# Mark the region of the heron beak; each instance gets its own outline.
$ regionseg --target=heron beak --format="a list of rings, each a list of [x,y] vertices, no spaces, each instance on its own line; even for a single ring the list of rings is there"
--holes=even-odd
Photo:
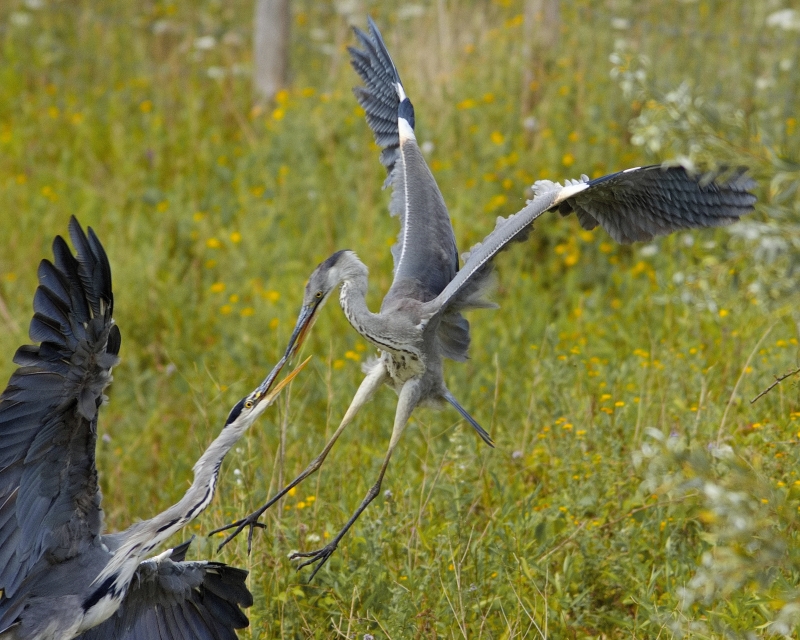
[[[270,404],[283,388],[292,379],[303,369],[310,358],[308,358],[294,370],[271,391],[272,386],[284,367],[292,358],[300,347],[313,323],[316,311],[319,305],[306,305],[302,308],[285,353],[258,388],[258,403],[263,402],[266,398]]]
[[[309,362],[312,356],[308,357],[282,380],[272,390],[271,388],[275,380],[288,360],[285,355],[276,365],[258,388],[258,404],[262,403],[266,401],[268,406],[273,402],[287,384],[291,382]]]
[[[280,383],[272,393],[269,393],[272,386],[286,364],[290,361],[302,344],[308,331],[313,323],[314,317],[317,305],[307,305],[302,308],[285,353],[258,388],[259,396],[259,403],[266,396],[276,394],[292,378],[303,368],[308,361],[307,359],[293,371],[289,375],[285,380]]]
[[[284,358],[289,359],[298,351],[301,346],[314,322],[316,312],[320,305],[318,304],[303,305],[285,353]]]

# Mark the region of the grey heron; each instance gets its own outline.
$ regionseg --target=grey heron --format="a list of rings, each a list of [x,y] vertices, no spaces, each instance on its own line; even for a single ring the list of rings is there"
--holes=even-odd
[[[14,357],[17,367],[0,399],[0,636],[3,640],[88,639],[236,639],[235,629],[249,625],[241,608],[252,605],[252,597],[245,584],[247,572],[218,562],[184,561],[188,542],[148,559],[155,548],[203,511],[212,500],[223,458],[297,370],[272,389],[279,368],[233,407],[221,432],[194,465],[194,480],[181,500],[158,515],[117,533],[105,533],[95,458],[98,413],[119,354],[121,335],[113,319],[111,271],[105,251],[91,227],[86,235],[74,216],[69,222],[69,234],[78,254],[74,257],[63,237],[57,236],[53,244],[54,261],[41,261],[29,337],[40,344],[21,346]]]
[[[283,359],[288,360],[301,344],[319,310],[338,286],[340,305],[353,328],[378,349],[381,356],[366,369],[366,375],[336,431],[320,453],[300,475],[258,510],[218,531],[233,529],[223,545],[248,526],[249,545],[255,527],[264,527],[257,519],[279,498],[320,467],[334,443],[363,406],[384,383],[393,388],[399,397],[389,445],[376,481],[340,532],[324,548],[292,556],[303,560],[298,568],[315,563],[312,579],[368,504],[377,496],[390,459],[413,410],[420,405],[452,405],[489,446],[492,438],[454,398],[443,381],[443,359],[466,360],[470,341],[469,326],[462,311],[496,306],[486,299],[494,257],[511,243],[526,239],[539,215],[554,210],[564,215],[574,212],[584,230],[601,226],[619,243],[643,241],[678,230],[729,225],[754,208],[755,197],[749,191],[754,185],[742,167],[699,175],[680,167],[642,166],[591,180],[586,177],[561,184],[541,180],[534,185],[535,197],[521,210],[507,219],[499,218],[493,232],[464,255],[461,268],[450,218],[439,188],[424,159],[414,133],[414,110],[375,23],[369,18],[369,33],[354,30],[363,49],[350,48],[351,63],[366,85],[353,89],[382,152],[380,158],[388,173],[385,185],[393,186],[389,211],[400,219],[400,231],[393,249],[394,279],[377,314],[367,308],[368,269],[352,251],[338,251],[320,264],[309,277],[299,317]]]

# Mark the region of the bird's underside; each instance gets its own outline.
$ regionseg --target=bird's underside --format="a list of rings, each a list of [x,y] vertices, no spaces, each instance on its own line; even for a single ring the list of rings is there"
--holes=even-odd
[[[421,404],[447,402],[457,409],[489,445],[492,439],[445,388],[442,366],[443,358],[464,361],[470,344],[469,327],[462,311],[496,306],[486,299],[496,254],[528,237],[536,220],[546,212],[575,213],[583,229],[601,226],[618,242],[646,241],[675,231],[728,225],[753,209],[755,198],[749,191],[755,185],[742,168],[730,168],[699,175],[680,166],[637,167],[592,180],[584,177],[561,184],[544,181],[534,184],[535,196],[522,210],[506,219],[499,218],[493,232],[464,254],[460,270],[452,226],[444,201],[414,137],[414,112],[378,30],[370,18],[368,34],[355,29],[361,49],[350,49],[351,61],[365,85],[353,90],[382,151],[380,159],[389,172],[385,183],[393,188],[389,211],[400,219],[400,232],[393,248],[394,280],[377,315],[366,309],[367,269],[352,251],[337,251],[314,270],[306,286],[303,307],[283,359],[291,359],[314,322],[315,315],[335,289],[341,285],[340,304],[352,327],[382,352],[380,358],[364,369],[366,374],[341,423],[321,452],[298,477],[252,514],[217,531],[233,529],[220,547],[248,527],[248,550],[260,516],[291,489],[318,470],[342,431],[383,384],[391,385],[399,396],[389,447],[376,482],[339,533],[324,548],[292,556],[302,561],[298,568],[313,564],[312,579],[362,512],[378,494],[390,457],[414,408]]]

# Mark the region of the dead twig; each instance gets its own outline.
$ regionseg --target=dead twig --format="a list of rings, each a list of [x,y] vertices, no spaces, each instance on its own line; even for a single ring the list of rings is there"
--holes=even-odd
[[[610,527],[626,519],[631,517],[636,513],[656,507],[661,507],[668,506],[679,503],[682,499],[677,500],[671,500],[656,502],[631,509],[624,515],[614,520],[606,522],[597,528],[605,528]],[[684,497],[694,497],[696,493],[691,493]]]
[[[584,521],[565,539],[560,543],[556,546],[538,558],[536,562],[540,563],[546,559],[550,556],[558,551],[571,541],[582,529],[587,525],[588,521]]]
[[[794,370],[781,376],[774,376],[775,380],[772,384],[750,401],[750,405],[754,403],[763,396],[769,392],[782,381],[799,373],[800,373],[800,367]]]

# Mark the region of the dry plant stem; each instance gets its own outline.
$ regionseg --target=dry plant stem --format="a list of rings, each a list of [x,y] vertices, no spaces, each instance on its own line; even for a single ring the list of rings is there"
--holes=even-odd
[[[798,368],[781,376],[775,376],[775,381],[768,387],[751,400],[750,404],[754,403],[759,399],[768,393],[781,382],[784,380],[800,373],[800,368]]]
[[[374,613],[368,612],[368,621],[371,615],[373,621],[379,626],[381,630],[385,635],[388,640],[393,640],[392,637],[380,621],[375,615]]]
[[[2,296],[0,296],[0,314],[7,325],[13,333],[19,333],[20,329],[18,324],[14,320],[9,311]]]
[[[454,620],[465,639],[468,637],[466,631],[449,595],[447,589],[440,574],[440,584],[442,589],[442,593],[444,596],[450,608]]]
[[[767,329],[754,347],[747,359],[743,367],[732,392],[724,411],[722,419],[720,423],[716,440],[716,446],[719,446],[722,436],[728,413],[736,395],[741,382],[749,365],[760,346],[777,323],[773,322]]]
[[[355,606],[356,600],[358,596],[358,590],[357,586],[354,586],[351,600],[351,604],[350,611],[348,619],[347,629],[344,636],[346,638],[351,638],[350,634],[351,626],[355,611]]]
[[[290,407],[290,397],[291,389],[290,387],[284,397],[284,405],[280,422],[278,466],[278,486],[284,486],[284,480],[285,460],[286,442],[286,437],[288,425],[288,418]],[[280,501],[277,511],[277,519],[280,524],[281,519],[283,502]]]
[[[516,589],[514,589],[513,584],[509,582],[509,586],[510,586],[516,598],[521,609],[529,619],[531,623],[531,627],[532,625],[544,640],[546,637],[539,626],[536,622],[532,614],[528,611],[523,602]]]
[[[655,507],[666,506],[680,502],[679,500],[669,500],[664,502],[658,502],[648,505],[646,505],[632,509],[623,516],[603,524],[598,528],[606,528],[614,525],[632,516],[633,514],[650,509]],[[685,497],[691,497],[696,494],[689,494]]]
[[[538,564],[543,561],[566,545],[585,527],[588,521],[584,521],[565,539],[555,547],[540,557],[537,561]]]

